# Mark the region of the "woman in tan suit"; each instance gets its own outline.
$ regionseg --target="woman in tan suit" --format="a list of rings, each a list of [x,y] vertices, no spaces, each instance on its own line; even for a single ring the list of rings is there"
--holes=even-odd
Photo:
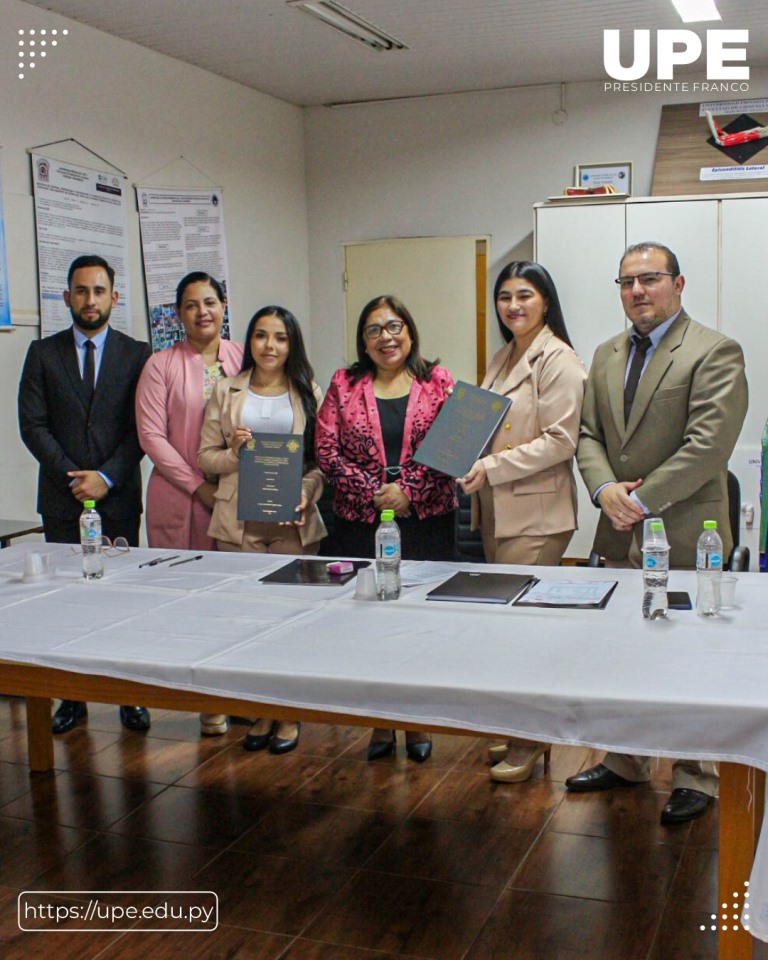
[[[314,463],[314,435],[317,410],[323,396],[314,379],[297,319],[286,309],[275,305],[261,308],[251,319],[246,335],[242,370],[237,376],[219,381],[207,406],[197,463],[204,472],[219,476],[209,531],[219,550],[296,554],[315,554],[326,530],[316,504],[323,491],[323,476]],[[237,519],[238,469],[238,449],[256,432],[304,434],[305,463],[301,500],[297,507],[297,520],[292,523],[244,522]],[[287,753],[298,745],[300,723],[260,719],[254,723],[244,741],[244,748],[252,751],[269,747],[271,753]]]
[[[497,279],[494,291],[497,320],[506,345],[494,355],[481,386],[513,399],[507,415],[492,438],[486,455],[477,460],[459,483],[472,496],[472,527],[480,526],[485,558],[490,563],[558,565],[576,527],[576,489],[573,471],[587,371],[571,346],[555,286],[544,266],[526,260],[508,263]],[[536,761],[544,753],[546,770],[549,758],[549,745],[524,743],[527,752],[522,762],[511,764],[506,757],[512,745],[491,748],[491,759],[498,761],[490,773],[493,779],[514,783],[529,779]]]

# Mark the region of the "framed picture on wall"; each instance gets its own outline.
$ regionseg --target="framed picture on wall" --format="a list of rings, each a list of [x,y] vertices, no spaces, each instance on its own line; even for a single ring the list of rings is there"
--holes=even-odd
[[[575,168],[575,186],[585,188],[604,186],[613,186],[617,193],[631,195],[632,191],[632,162],[622,162],[620,163],[596,163],[578,164]]]

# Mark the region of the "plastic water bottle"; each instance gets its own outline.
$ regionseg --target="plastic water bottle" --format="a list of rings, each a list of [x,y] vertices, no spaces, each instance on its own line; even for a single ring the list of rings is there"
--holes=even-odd
[[[100,515],[95,508],[95,501],[87,499],[84,503],[84,509],[80,517],[80,535],[83,557],[83,576],[89,580],[102,578],[104,571],[104,566],[102,550],[102,527]]]
[[[704,529],[697,543],[697,586],[696,611],[699,616],[714,617],[719,614],[721,606],[721,596],[720,591],[723,567],[723,547],[721,538],[717,531],[717,522],[713,520],[706,520],[703,525]]]
[[[377,584],[377,594],[379,600],[395,600],[399,598],[401,590],[400,568],[401,552],[401,541],[399,528],[394,519],[395,515],[393,509],[384,509],[381,514],[381,522],[377,529],[375,537],[375,545]]]
[[[667,615],[667,590],[669,567],[669,546],[666,536],[663,521],[659,519],[649,519],[645,526],[645,534],[642,548],[643,560],[643,591],[642,612],[644,618],[653,620]]]

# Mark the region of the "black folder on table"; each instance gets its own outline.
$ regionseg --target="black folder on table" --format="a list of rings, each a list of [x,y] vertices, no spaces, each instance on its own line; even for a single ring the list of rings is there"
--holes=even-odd
[[[463,381],[458,381],[412,458],[418,462],[453,477],[463,477],[482,453],[511,405],[511,398],[472,385]]]
[[[426,600],[459,601],[485,603],[508,604],[522,593],[535,579],[532,575],[483,572],[460,571],[431,591],[426,596]]]
[[[344,585],[354,577],[359,569],[370,566],[370,561],[364,560],[349,561],[354,565],[354,571],[344,574],[332,574],[326,569],[330,559],[312,559],[296,558],[272,572],[258,579],[262,582],[276,584],[337,586]]]

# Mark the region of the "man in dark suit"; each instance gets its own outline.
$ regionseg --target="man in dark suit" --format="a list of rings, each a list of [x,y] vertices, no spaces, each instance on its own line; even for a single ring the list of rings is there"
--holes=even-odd
[[[95,500],[102,519],[103,534],[111,540],[121,537],[137,547],[142,509],[140,465],[142,454],[136,433],[134,401],[136,382],[149,353],[149,346],[109,327],[109,316],[119,297],[114,287],[114,270],[99,255],[80,256],[71,263],[64,299],[72,315],[73,327],[30,344],[19,385],[18,408],[21,437],[39,463],[37,508],[42,517],[47,542],[80,543],[79,518],[84,500]],[[85,702],[63,700],[53,718],[53,733],[67,732],[88,713]],[[133,731],[149,728],[149,714],[145,707],[120,706],[122,724]]]
[[[670,545],[670,567],[695,568],[696,546],[705,519],[717,520],[726,558],[732,549],[727,490],[727,463],[738,438],[747,411],[747,387],[742,349],[735,341],[692,320],[680,306],[684,282],[676,255],[664,245],[650,242],[629,246],[620,263],[618,283],[624,310],[633,327],[597,348],[588,378],[577,457],[584,483],[601,511],[594,546],[609,565],[640,567],[644,518],[661,515]],[[714,763],[677,760],[673,768],[673,790],[660,816],[663,824],[683,823],[706,812],[717,790],[717,775]],[[602,763],[565,780],[569,790],[580,792],[632,785],[649,779],[649,758],[608,753]]]

